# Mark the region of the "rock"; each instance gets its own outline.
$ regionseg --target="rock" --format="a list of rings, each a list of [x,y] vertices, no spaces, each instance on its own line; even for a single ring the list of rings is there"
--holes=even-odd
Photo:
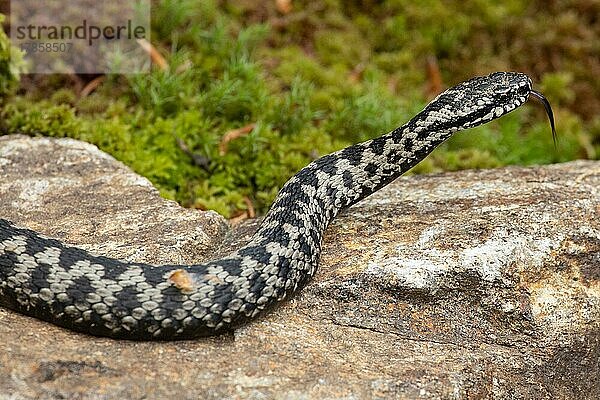
[[[69,139],[30,138],[25,136],[0,136],[0,201],[2,205],[2,217],[48,235],[76,245],[99,254],[111,253],[129,261],[159,263],[169,257],[173,263],[186,263],[210,256],[222,241],[228,229],[226,220],[214,211],[204,212],[182,208],[175,202],[162,199],[157,191],[148,180],[134,173],[127,167],[91,144]],[[129,246],[132,242],[140,245]]]
[[[0,392],[11,398],[301,398],[479,398],[596,399],[600,397],[600,162],[578,161],[542,167],[500,169],[404,177],[338,216],[326,234],[320,269],[313,281],[301,293],[257,321],[225,336],[190,341],[157,343],[118,341],[74,333],[0,308]],[[160,198],[150,184],[93,146],[72,140],[34,139],[12,136],[0,138],[0,217],[108,256],[155,263],[198,262],[242,243],[258,224],[252,220],[226,233],[224,221],[215,214],[187,210]]]

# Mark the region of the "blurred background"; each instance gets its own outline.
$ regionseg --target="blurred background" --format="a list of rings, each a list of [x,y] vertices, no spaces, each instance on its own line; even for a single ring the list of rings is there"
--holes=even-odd
[[[151,13],[152,35],[145,49],[153,61],[150,73],[134,75],[28,75],[21,57],[0,30],[0,135],[16,133],[73,138],[91,142],[151,180],[164,196],[188,207],[216,210],[228,218],[248,218],[265,212],[281,185],[296,171],[319,156],[360,141],[381,135],[407,121],[441,90],[473,76],[503,70],[523,71],[531,76],[537,89],[548,97],[555,111],[559,141],[556,150],[542,105],[533,102],[486,126],[459,133],[414,169],[414,174],[468,168],[491,168],[509,164],[532,165],[600,157],[600,0],[509,1],[301,0],[153,0]],[[0,0],[5,32],[10,24],[8,3]]]

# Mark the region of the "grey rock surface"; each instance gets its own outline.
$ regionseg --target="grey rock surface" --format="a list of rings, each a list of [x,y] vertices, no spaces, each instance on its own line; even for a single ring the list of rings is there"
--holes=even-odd
[[[402,178],[338,216],[326,234],[320,269],[313,281],[301,293],[262,318],[228,335],[200,340],[158,343],[117,341],[74,333],[0,308],[0,398],[22,399],[45,398],[111,399],[115,398],[232,399],[369,399],[373,398],[430,399],[600,399],[600,162],[578,161],[563,164],[528,168],[515,167]],[[161,198],[149,183],[91,145],[71,140],[33,139],[20,136],[0,137],[0,217],[106,256],[153,263],[198,262],[243,244],[258,223],[254,220],[227,230],[224,220],[214,213],[187,210]]]
[[[176,263],[184,263],[210,256],[226,235],[228,227],[225,219],[215,212],[203,212],[181,208],[176,202],[164,200],[148,180],[134,173],[127,167],[93,145],[70,139],[32,138],[14,135],[0,137],[0,199],[2,217],[99,254],[110,253],[132,262],[159,263],[167,258]],[[129,246],[133,242],[137,242],[139,246]]]

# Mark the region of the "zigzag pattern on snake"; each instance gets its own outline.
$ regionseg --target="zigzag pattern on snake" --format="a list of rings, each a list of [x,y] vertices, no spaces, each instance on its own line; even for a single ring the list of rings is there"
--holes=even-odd
[[[247,245],[224,258],[196,265],[153,265],[134,264],[92,255],[85,251],[42,236],[30,230],[17,227],[5,219],[0,219],[0,305],[66,328],[95,335],[142,340],[158,339],[169,340],[217,334],[231,329],[252,318],[306,285],[317,269],[323,233],[338,212],[380,189],[414,166],[455,132],[491,121],[519,107],[532,95],[543,101],[554,131],[552,112],[546,99],[532,88],[532,82],[525,74],[513,72],[498,72],[487,76],[473,78],[443,92],[407,123],[378,138],[354,145],[315,160],[296,174],[283,186],[257,231]]]

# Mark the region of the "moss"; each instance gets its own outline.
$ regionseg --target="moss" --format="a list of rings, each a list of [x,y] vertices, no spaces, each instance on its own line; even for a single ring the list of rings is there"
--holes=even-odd
[[[105,112],[110,108],[112,104],[119,104],[117,103],[112,103],[115,101],[100,94],[92,93],[92,94],[82,98],[76,101],[75,105],[78,112],[84,114],[101,114]]]
[[[294,135],[301,132],[311,125],[315,119],[319,117],[320,113],[313,107],[311,96],[313,89],[313,85],[298,78],[292,81],[288,91],[282,93],[282,97],[277,100],[275,105],[266,111],[265,116],[265,120],[271,125],[273,129],[278,131],[285,135]]]
[[[474,75],[502,69],[521,70],[530,74],[554,105],[560,146],[555,150],[542,106],[531,104],[485,126],[456,135],[414,169],[412,173],[469,168],[489,168],[509,164],[531,164],[557,162],[580,158],[598,158],[600,153],[600,83],[593,74],[600,68],[596,42],[588,39],[600,35],[597,25],[590,16],[599,11],[593,2],[563,0],[555,2],[512,0],[499,3],[389,0],[380,1],[294,0],[294,12],[281,15],[274,2],[163,0],[153,2],[152,42],[169,63],[167,70],[154,69],[147,75],[107,76],[91,95],[81,98],[75,95],[88,78],[54,75],[26,78],[17,97],[8,98],[0,113],[0,132],[78,138],[95,144],[149,179],[168,197],[186,206],[215,210],[227,216],[238,215],[249,207],[264,213],[282,184],[300,168],[321,155],[389,131],[414,116],[435,93],[431,92],[431,74],[438,74],[446,86]],[[15,91],[20,64],[18,57],[8,59],[8,41],[0,35],[0,96]],[[225,152],[222,143],[227,132],[244,127],[247,132],[229,141]]]
[[[574,82],[573,74],[567,71],[562,72],[548,73],[544,74],[540,83],[541,90],[547,97],[553,100],[553,104],[571,105],[575,99],[575,93],[573,89],[573,80]]]
[[[76,96],[72,89],[64,88],[56,91],[51,95],[50,102],[53,104],[65,104],[71,106],[75,104],[76,100]]]
[[[9,133],[20,133],[36,135],[44,135],[56,137],[73,137],[77,138],[82,131],[82,123],[75,115],[74,109],[68,105],[64,104],[56,105],[48,101],[43,102],[31,103],[22,100],[16,102],[7,104],[0,113],[2,131]]]
[[[264,79],[257,65],[244,58],[231,60],[226,71],[220,79],[213,80],[205,92],[199,95],[199,105],[205,114],[229,121],[249,121],[257,118],[266,110],[268,93],[263,81]]]
[[[23,59],[21,51],[11,45],[9,39],[2,29],[0,29],[0,100],[4,97],[11,95],[17,87],[19,82],[20,74],[24,73],[26,69],[26,64]],[[0,13],[0,26],[2,25],[5,19],[4,15]]]
[[[332,66],[338,64],[344,68],[350,70],[359,64],[367,60],[370,56],[371,48],[369,44],[358,31],[354,30],[348,31],[339,31],[329,30],[315,33],[315,48],[319,57],[325,65]],[[353,43],[349,47],[348,43]]]

